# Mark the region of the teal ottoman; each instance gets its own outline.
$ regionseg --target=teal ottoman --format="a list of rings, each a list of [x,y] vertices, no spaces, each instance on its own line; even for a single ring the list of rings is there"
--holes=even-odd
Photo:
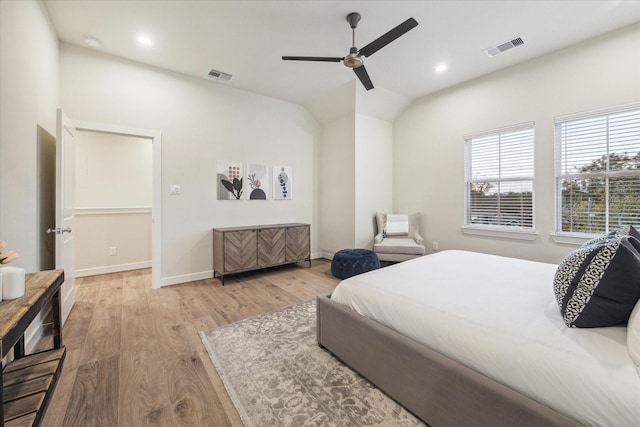
[[[334,276],[340,279],[344,279],[366,272],[380,268],[380,263],[377,256],[373,251],[365,249],[344,249],[337,252],[334,256],[331,263],[331,271]]]

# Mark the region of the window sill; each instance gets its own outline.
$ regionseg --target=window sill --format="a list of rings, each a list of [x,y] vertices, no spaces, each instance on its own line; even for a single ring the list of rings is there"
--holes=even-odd
[[[586,235],[582,234],[576,235],[574,232],[573,234],[567,233],[551,233],[550,235],[552,239],[555,243],[579,246],[587,241],[592,239],[599,236],[597,235]]]
[[[461,227],[463,234],[483,236],[517,240],[533,241],[537,239],[538,234],[536,231],[524,230],[511,230],[503,229],[485,228],[465,226]]]

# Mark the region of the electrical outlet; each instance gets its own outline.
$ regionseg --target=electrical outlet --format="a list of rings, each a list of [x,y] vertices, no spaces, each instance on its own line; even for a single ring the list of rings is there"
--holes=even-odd
[[[117,254],[117,248],[115,247],[110,247],[109,250],[109,255],[112,256],[116,256]]]
[[[432,242],[432,250],[434,251],[438,251],[439,249],[439,247],[438,242]]]
[[[172,184],[174,185],[170,185],[170,195],[180,195],[181,193],[181,187],[180,185]]]

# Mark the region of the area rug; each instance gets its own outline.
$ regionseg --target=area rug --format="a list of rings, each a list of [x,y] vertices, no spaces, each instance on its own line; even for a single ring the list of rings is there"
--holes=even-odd
[[[277,311],[244,320],[200,333],[201,338],[243,422],[247,427],[294,426],[419,426],[424,425],[410,413],[328,352],[316,344],[316,301],[309,301]]]

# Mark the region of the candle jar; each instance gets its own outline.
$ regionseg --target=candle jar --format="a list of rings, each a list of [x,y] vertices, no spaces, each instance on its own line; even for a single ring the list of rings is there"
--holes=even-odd
[[[2,300],[10,300],[19,298],[25,295],[25,272],[24,268],[12,267],[5,267],[0,270],[2,286]]]

